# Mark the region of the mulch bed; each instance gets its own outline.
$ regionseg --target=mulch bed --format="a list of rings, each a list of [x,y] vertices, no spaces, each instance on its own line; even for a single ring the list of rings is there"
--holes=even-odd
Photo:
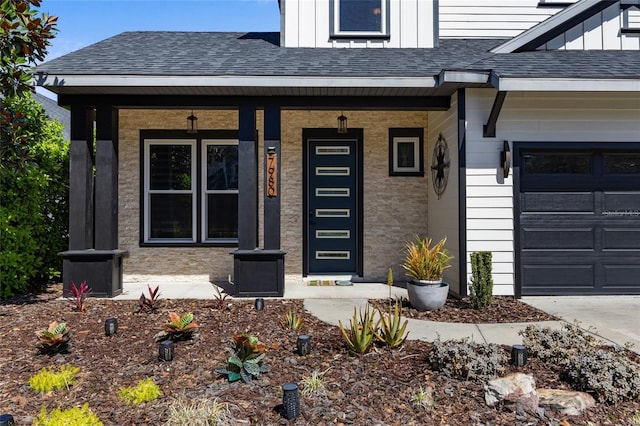
[[[363,425],[556,425],[564,417],[542,418],[530,413],[518,413],[507,407],[488,408],[483,401],[483,384],[451,379],[429,369],[427,356],[431,343],[409,340],[398,351],[377,347],[367,355],[352,355],[345,348],[338,328],[321,322],[304,311],[301,300],[267,300],[263,311],[255,311],[252,301],[232,301],[219,310],[215,300],[162,300],[158,313],[133,313],[134,301],[89,300],[86,312],[76,312],[66,300],[52,300],[59,296],[59,288],[53,287],[46,293],[16,299],[0,304],[0,320],[4,326],[0,334],[0,413],[11,413],[19,424],[29,424],[41,409],[70,408],[87,402],[105,425],[163,425],[171,407],[179,397],[193,401],[216,398],[229,404],[233,419],[230,424]],[[225,363],[233,332],[249,332],[274,349],[269,350],[266,359],[270,372],[249,384],[228,382],[214,371]],[[167,320],[169,311],[194,313],[200,331],[193,340],[176,344],[174,361],[160,362],[153,336]],[[301,416],[288,422],[282,415],[282,383],[300,382],[315,371],[324,372],[325,395],[301,398]],[[65,390],[42,395],[29,388],[28,380],[39,368],[69,364],[80,368],[78,383]],[[602,404],[580,416],[564,418],[568,425],[627,425],[638,411],[636,401],[609,406]],[[52,320],[65,321],[73,332],[71,353],[51,356],[37,354],[35,332],[45,328]],[[116,395],[119,390],[149,376],[161,387],[163,398],[131,407]],[[524,368],[507,367],[509,372],[521,371],[535,376],[538,387],[568,388],[559,378],[559,369],[531,359]],[[493,322],[510,320],[505,310],[517,308],[516,322],[548,319],[538,312],[529,312],[519,301],[498,298],[500,305],[494,313]],[[439,321],[479,322],[480,316],[454,301],[449,301],[446,308],[428,318]],[[430,410],[414,407],[409,399],[421,387],[434,387],[435,407]],[[304,316],[304,328],[299,332],[283,330],[279,322],[290,309]],[[301,358],[295,351],[298,333],[312,336],[313,349],[310,355]],[[116,316],[119,324],[118,334],[108,337],[104,334],[104,320]],[[405,316],[420,315],[404,309]]]

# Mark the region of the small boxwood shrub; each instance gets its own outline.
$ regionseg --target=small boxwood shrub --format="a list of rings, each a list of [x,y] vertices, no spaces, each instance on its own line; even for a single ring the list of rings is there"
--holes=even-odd
[[[432,370],[440,371],[448,377],[457,378],[465,380],[482,380],[492,378],[504,372],[504,367],[507,362],[507,357],[504,351],[496,344],[478,344],[472,341],[471,342],[466,339],[458,340],[440,341],[440,339],[436,339],[433,344],[428,356],[429,362]]]
[[[599,349],[594,351],[588,351],[577,355],[570,360],[563,377],[574,389],[594,393],[600,401],[614,404],[621,401],[637,399],[640,395],[640,366],[620,354]]]

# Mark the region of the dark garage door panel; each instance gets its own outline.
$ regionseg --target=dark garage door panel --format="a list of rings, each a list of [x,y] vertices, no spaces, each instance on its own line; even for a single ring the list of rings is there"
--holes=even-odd
[[[572,174],[560,173],[556,175],[531,173],[531,161],[526,174],[521,167],[519,176],[517,209],[518,231],[517,235],[520,295],[573,295],[640,294],[640,174],[604,175],[602,160],[607,154],[601,143],[591,154],[591,174]],[[521,165],[528,152],[520,147]],[[550,155],[543,159],[547,161],[554,156]],[[634,144],[636,149],[640,149],[640,144]]]

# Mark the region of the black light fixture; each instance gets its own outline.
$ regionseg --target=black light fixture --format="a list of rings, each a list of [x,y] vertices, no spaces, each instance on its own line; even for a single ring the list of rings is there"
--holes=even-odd
[[[500,154],[500,166],[502,170],[502,174],[504,178],[508,178],[511,165],[511,154],[509,145],[509,141],[503,141],[503,148]]]
[[[297,418],[300,414],[300,406],[298,392],[298,387],[296,383],[288,383],[283,385],[282,384],[283,396],[283,400],[284,414],[285,418],[290,420]]]
[[[173,341],[169,340],[164,340],[159,343],[159,361],[172,361],[174,353],[174,346]]]
[[[106,336],[110,336],[116,333],[118,327],[118,323],[116,318],[108,318],[105,322],[105,332]]]
[[[262,298],[256,298],[254,304],[255,309],[259,311],[264,309],[264,299]]]
[[[197,122],[198,118],[194,115],[193,111],[193,109],[191,113],[187,118],[187,133],[192,134],[196,134],[197,132]]]
[[[344,134],[348,133],[347,117],[342,113],[341,114],[337,119],[337,133],[340,134]]]
[[[526,349],[524,345],[513,345],[511,353],[511,364],[515,366],[521,367],[526,365],[527,359],[527,353]]]
[[[311,345],[310,336],[306,335],[300,335],[297,340],[297,348],[298,352],[301,356],[305,356],[309,354],[311,349]]]
[[[14,419],[12,415],[8,414],[1,414],[0,417],[0,426],[15,426],[16,424]]]

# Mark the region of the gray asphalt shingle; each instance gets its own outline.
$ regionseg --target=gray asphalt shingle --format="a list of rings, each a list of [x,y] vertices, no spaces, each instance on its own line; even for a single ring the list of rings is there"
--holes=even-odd
[[[318,48],[283,48],[279,46],[279,33],[162,32],[126,32],[37,66],[37,71],[50,74],[161,76],[165,75],[222,76],[247,76],[390,77],[419,77],[436,75],[442,70],[491,70],[500,76],[539,77],[640,78],[640,51],[541,51],[505,54],[493,54],[489,50],[505,40],[489,39],[443,39],[437,49],[340,49]]]

